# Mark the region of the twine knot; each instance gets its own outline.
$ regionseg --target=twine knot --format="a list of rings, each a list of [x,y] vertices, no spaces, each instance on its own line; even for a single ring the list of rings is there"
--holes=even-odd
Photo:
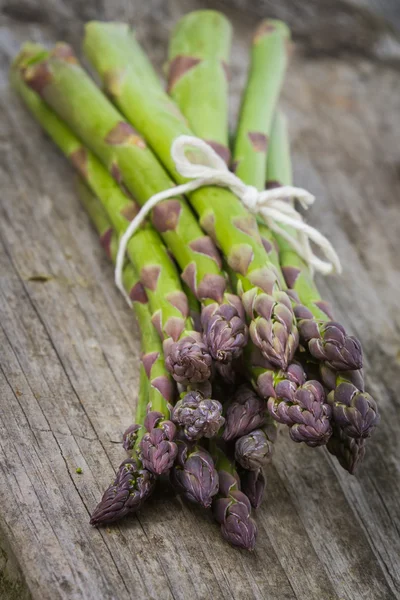
[[[244,205],[250,212],[255,213],[259,203],[259,199],[260,193],[256,187],[251,185],[247,185],[244,189],[241,199]]]

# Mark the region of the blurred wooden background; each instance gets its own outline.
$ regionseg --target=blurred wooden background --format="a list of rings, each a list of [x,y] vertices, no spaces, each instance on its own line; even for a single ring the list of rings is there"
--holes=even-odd
[[[400,400],[400,254],[399,249],[400,227],[400,4],[398,0],[211,1],[181,0],[0,0],[1,119],[0,144],[0,594],[1,600],[130,599],[387,600],[400,597]],[[126,20],[136,26],[139,37],[161,74],[171,25],[184,13],[204,6],[221,9],[233,20],[235,35],[232,59],[232,123],[237,112],[239,93],[244,81],[249,37],[258,20],[266,16],[286,19],[293,30],[295,46],[282,101],[290,120],[296,183],[311,190],[319,199],[308,218],[334,242],[344,265],[344,276],[320,281],[325,297],[333,302],[338,318],[361,339],[364,348],[368,387],[381,406],[382,424],[370,443],[365,461],[355,478],[342,471],[327,452],[293,444],[282,431],[273,463],[267,470],[268,490],[257,516],[260,539],[253,555],[227,547],[210,515],[179,500],[167,487],[138,514],[109,529],[93,530],[88,517],[122,458],[121,433],[132,421],[136,396],[139,350],[134,319],[113,285],[113,273],[77,199],[71,169],[25,111],[8,87],[8,63],[26,38],[51,44],[62,38],[79,50],[84,21],[95,18]]]

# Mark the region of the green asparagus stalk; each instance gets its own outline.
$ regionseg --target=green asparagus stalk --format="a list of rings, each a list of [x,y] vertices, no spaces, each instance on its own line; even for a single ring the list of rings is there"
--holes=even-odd
[[[176,433],[176,428],[171,420],[165,419],[165,415],[170,414],[174,397],[174,386],[165,365],[161,341],[152,323],[151,316],[146,293],[132,264],[128,260],[124,266],[123,275],[124,287],[132,300],[134,312],[140,328],[142,353],[141,360],[141,377],[143,370],[150,384],[147,393],[147,404],[144,408],[146,414],[142,415],[143,403],[139,400],[139,406],[140,414],[136,416],[139,423],[143,422],[147,432],[140,436],[140,449],[142,462],[146,469],[157,475],[169,470],[172,466],[177,454],[177,447],[173,440]],[[101,242],[110,258],[115,262],[118,245],[117,237],[111,226],[108,216],[100,202],[92,193],[81,178],[78,182],[78,190],[79,196],[100,237]]]
[[[347,335],[342,325],[333,320],[330,306],[322,300],[309,269],[307,265],[282,236],[277,235],[276,239],[279,247],[279,254],[282,270],[288,286],[293,291],[292,295],[300,334],[312,355],[319,360],[324,361],[334,368],[340,370],[359,369],[362,365],[362,352],[360,343],[356,338]],[[292,185],[292,179],[289,142],[286,119],[281,112],[277,112],[271,134],[267,165],[267,187],[272,187],[278,185]],[[288,226],[283,226],[287,233],[296,237],[296,231]]]
[[[177,272],[159,237],[150,224],[145,223],[131,239],[128,245],[128,254],[138,273],[147,293],[153,316],[152,321],[162,339],[167,366],[177,381],[185,382],[207,380],[210,375],[211,359],[198,333],[193,331],[186,297],[182,290]],[[31,112],[72,163],[96,196],[101,200],[116,232],[121,235],[137,212],[137,205],[124,194],[118,185],[99,161],[80,141],[68,127],[48,108],[39,95],[31,90],[23,81],[27,81],[39,92],[49,75],[47,58],[48,53],[39,46],[28,44],[22,50],[13,65],[12,76],[16,88]],[[79,101],[86,102],[85,95],[75,98],[73,91],[76,87],[79,93],[80,85],[79,80],[71,87],[71,95],[72,111],[80,123]],[[59,94],[60,104],[69,107],[68,86],[64,93]],[[128,139],[133,148],[137,142],[137,135]],[[92,112],[98,117],[96,110],[96,101]],[[139,179],[144,175],[138,167]],[[60,64],[70,64],[63,60],[59,59]],[[136,166],[143,167],[140,160]]]
[[[167,405],[166,408],[173,403],[175,392],[171,377],[165,366],[161,340],[151,320],[151,314],[145,289],[141,283],[133,265],[127,260],[123,270],[123,281],[125,289],[132,301],[135,314],[140,330],[142,350],[142,363],[150,382],[149,399],[149,410],[162,412],[159,399],[160,395],[163,403]],[[106,212],[98,198],[93,194],[84,181],[80,178],[77,183],[79,197],[98,233],[102,245],[110,259],[115,263],[118,247],[118,239]]]
[[[297,304],[295,311],[299,323],[301,335],[308,341],[308,350],[319,363],[322,382],[329,391],[327,401],[332,410],[333,432],[334,439],[328,443],[328,448],[331,453],[337,455],[342,466],[348,465],[348,471],[353,472],[365,453],[365,444],[353,443],[349,437],[358,441],[367,438],[372,434],[380,419],[375,401],[364,389],[364,379],[360,370],[354,368],[361,362],[361,346],[356,339],[346,335],[344,328],[334,321],[327,321],[330,314],[320,296],[307,266],[281,236],[277,236],[283,270],[288,284],[294,289],[294,300]],[[291,183],[290,153],[286,123],[283,117],[278,115],[275,121],[271,138],[267,167],[269,176],[272,181],[277,181],[286,185]]]
[[[186,14],[177,24],[170,38],[168,65],[168,92],[180,108],[194,133],[208,142],[221,157],[228,163],[230,162],[230,151],[228,145],[228,83],[227,79],[232,30],[230,23],[222,14],[211,10],[203,10]],[[210,101],[210,80],[221,89]]]
[[[286,24],[277,20],[265,20],[258,27],[253,38],[251,62],[247,83],[243,97],[234,149],[234,169],[237,175],[246,183],[262,190],[265,184],[265,168],[268,144],[268,137],[271,129],[272,121],[287,65],[287,52],[290,36],[290,32]]]
[[[355,338],[346,335],[344,328],[336,321],[328,321],[330,314],[320,297],[307,266],[281,237],[277,236],[282,266],[287,282],[294,292],[294,301],[298,303],[295,309],[301,334],[308,345],[309,353],[320,362],[321,373],[329,373],[329,376],[323,376],[323,382],[330,391],[326,398],[332,409],[332,416],[336,431],[340,428],[343,433],[340,444],[330,443],[331,448],[342,449],[345,436],[361,439],[370,436],[379,422],[379,416],[376,403],[364,390],[364,382],[361,372],[356,368],[361,362],[361,346]],[[279,115],[275,122],[271,138],[267,167],[269,179],[286,185],[291,183],[290,156],[286,121]]]
[[[190,317],[193,323],[193,327],[195,331],[200,333],[202,332],[201,317],[201,309],[200,304],[195,295],[186,283],[182,280],[181,282],[182,288],[186,296],[188,304]]]
[[[151,384],[143,363],[141,361],[139,375],[139,386],[138,401],[135,414],[135,420],[136,424],[143,424],[135,437],[136,448],[139,449],[140,443],[145,433],[144,421],[148,410],[148,405],[151,401],[150,398]],[[126,440],[127,436],[124,434],[124,440],[126,446],[127,444]],[[137,450],[134,450],[137,454]],[[132,458],[133,457],[133,450],[132,453]],[[129,445],[132,446],[131,442]]]
[[[297,343],[297,332],[290,301],[284,292],[280,292],[275,273],[269,268],[270,264],[259,235],[255,218],[249,214],[240,201],[228,190],[217,187],[204,187],[190,194],[189,199],[200,220],[200,224],[218,244],[232,269],[237,273],[238,287],[245,309],[250,320],[250,333],[254,341],[271,361],[279,367],[286,365],[294,353]],[[159,85],[150,83],[151,77],[143,76],[144,64],[143,53],[127,26],[122,24],[92,22],[87,25],[84,46],[84,51],[101,78],[110,96],[121,111],[142,134],[176,181],[181,184],[186,181],[176,170],[170,151],[173,142],[180,134],[193,135],[182,116]],[[147,62],[146,73],[152,70],[151,64]]]

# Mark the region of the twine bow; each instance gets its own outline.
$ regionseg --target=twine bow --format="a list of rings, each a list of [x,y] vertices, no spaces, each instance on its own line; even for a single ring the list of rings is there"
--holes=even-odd
[[[297,200],[305,210],[315,202],[315,197],[304,189],[291,186],[283,186],[268,190],[261,191],[242,182],[234,173],[230,172],[226,164],[210,145],[196,137],[182,135],[174,140],[171,149],[171,155],[178,173],[190,181],[153,195],[145,204],[129,225],[120,239],[115,268],[115,283],[131,306],[131,302],[123,286],[122,273],[126,249],[130,239],[152,209],[161,201],[183,194],[187,194],[203,186],[214,185],[230,189],[250,212],[262,218],[268,227],[287,241],[312,270],[327,274],[334,272],[341,273],[341,264],[337,254],[329,240],[316,229],[305,223],[301,215],[290,200]],[[319,248],[327,260],[322,260],[312,251],[311,242]],[[296,230],[294,236],[280,226],[285,224]]]

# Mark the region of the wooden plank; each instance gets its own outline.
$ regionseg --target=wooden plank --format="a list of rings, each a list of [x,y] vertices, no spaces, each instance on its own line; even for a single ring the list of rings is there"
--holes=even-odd
[[[139,23],[139,36],[159,68],[164,60],[169,26],[184,12],[201,6],[197,1],[109,3],[100,9],[94,0],[78,5],[56,0],[3,3],[0,80],[2,120],[0,141],[0,507],[1,556],[0,567],[0,595],[6,599],[95,599],[155,598],[159,599],[382,600],[400,597],[399,414],[399,329],[400,258],[397,250],[400,227],[399,207],[400,122],[399,73],[396,65],[370,45],[386,32],[383,22],[341,0],[334,8],[313,0],[296,11],[288,1],[267,7],[288,18],[298,39],[283,96],[283,105],[290,118],[296,182],[318,194],[318,206],[310,212],[310,222],[329,235],[344,262],[344,276],[320,281],[325,297],[333,302],[338,317],[364,344],[368,386],[381,405],[382,425],[370,443],[366,459],[356,478],[347,475],[327,453],[295,445],[281,432],[274,462],[267,471],[268,491],[256,520],[260,529],[257,550],[252,554],[235,551],[224,543],[210,515],[179,500],[165,483],[141,513],[112,528],[97,530],[90,527],[88,517],[121,460],[120,434],[131,421],[136,397],[139,350],[135,322],[112,284],[112,272],[77,200],[70,169],[9,91],[6,72],[10,58],[25,38],[52,42],[61,37],[79,47],[83,21],[89,18],[118,18]],[[244,15],[237,0],[227,7],[236,31],[232,87],[232,118],[237,110],[239,88],[245,78],[246,46],[256,19],[266,13],[267,3],[260,2]],[[352,56],[340,57],[340,45],[351,29],[356,39],[345,46]],[[370,34],[363,37],[367,25],[373,25]],[[390,52],[398,43],[392,35]]]

